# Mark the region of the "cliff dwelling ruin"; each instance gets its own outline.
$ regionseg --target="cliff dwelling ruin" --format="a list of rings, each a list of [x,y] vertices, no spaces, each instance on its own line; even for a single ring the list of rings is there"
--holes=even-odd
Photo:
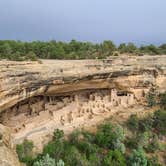
[[[0,103],[0,120],[3,125],[9,127],[11,130],[13,145],[20,143],[25,139],[32,140],[39,151],[40,152],[45,144],[50,140],[55,129],[61,129],[67,134],[72,132],[73,130],[91,127],[95,126],[107,118],[121,116],[123,120],[133,113],[145,113],[143,105],[144,106],[146,94],[153,85],[160,91],[165,91],[166,87],[165,66],[165,57],[161,57],[157,59],[159,61],[151,61],[152,57],[141,59],[143,57],[137,57],[137,59],[128,58],[124,58],[112,58],[111,61],[92,60],[78,61],[57,61],[46,61],[42,64],[27,62],[17,62],[0,63],[1,67],[0,76],[1,80],[0,85],[1,98]],[[163,63],[164,64],[160,67],[156,65]],[[148,61],[148,66],[144,63]]]
[[[4,125],[9,127],[12,129],[13,135],[15,139],[15,143],[18,143],[22,141],[26,138],[30,138],[42,133],[53,131],[57,128],[61,128],[63,129],[67,128],[72,130],[76,128],[83,127],[85,123],[89,123],[89,124],[102,116],[103,118],[115,113],[119,110],[123,108],[124,109],[133,106],[137,102],[134,96],[134,94],[120,91],[118,91],[115,89],[104,89],[102,90],[98,90],[77,92],[68,95],[62,96],[40,96],[31,98],[21,102],[1,114],[1,121]]]

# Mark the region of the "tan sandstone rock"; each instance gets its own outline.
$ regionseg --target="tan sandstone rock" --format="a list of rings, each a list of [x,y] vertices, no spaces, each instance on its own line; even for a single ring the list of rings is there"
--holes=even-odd
[[[1,134],[0,143],[0,166],[21,166],[21,165],[18,160],[18,158],[14,150],[14,148],[11,141],[11,137],[10,133],[11,133],[10,129],[0,124],[0,136]]]

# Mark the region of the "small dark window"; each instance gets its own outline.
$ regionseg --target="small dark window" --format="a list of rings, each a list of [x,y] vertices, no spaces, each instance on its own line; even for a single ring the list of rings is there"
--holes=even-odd
[[[117,96],[127,96],[127,92],[117,92]]]

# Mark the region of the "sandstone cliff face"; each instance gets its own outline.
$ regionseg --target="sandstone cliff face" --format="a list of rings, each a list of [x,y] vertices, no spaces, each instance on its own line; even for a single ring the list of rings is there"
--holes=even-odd
[[[0,126],[0,130],[3,136],[3,141],[1,141],[0,154],[0,165],[4,165],[19,166],[18,160],[13,150],[14,144],[21,143],[25,138],[33,141],[36,147],[36,151],[41,152],[44,144],[48,142],[55,128],[63,129],[66,133],[73,130],[78,127],[89,127],[90,125],[94,125],[104,119],[121,113],[122,118],[136,112],[143,112],[142,108],[137,108],[131,109],[136,105],[144,104],[145,96],[151,87],[155,87],[157,91],[162,92],[166,91],[166,56],[161,56],[126,57],[115,57],[105,60],[77,60],[73,61],[49,60],[43,60],[42,63],[34,62],[22,62],[0,61],[0,109],[2,125]],[[11,128],[5,128],[5,125]],[[11,139],[9,132],[12,136]]]
[[[152,86],[156,86],[160,91],[164,91],[166,88],[166,56],[162,56],[155,56],[133,57],[114,57],[107,60],[78,60],[72,61],[48,60],[44,60],[42,64],[35,62],[20,62],[0,61],[0,111],[3,111],[21,101],[34,96],[45,95],[62,95],[62,94],[80,90],[93,89],[116,88],[129,91],[135,93],[138,100],[143,90],[148,90]]]
[[[3,166],[20,166],[20,164],[17,157],[16,158],[16,154],[11,141],[12,140],[11,136],[11,132],[10,129],[0,124],[0,133],[1,137],[0,142],[0,165]]]

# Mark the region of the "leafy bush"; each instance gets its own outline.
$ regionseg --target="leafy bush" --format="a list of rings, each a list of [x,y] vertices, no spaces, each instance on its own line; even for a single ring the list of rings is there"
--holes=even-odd
[[[123,43],[119,45],[118,49],[120,52],[121,53],[135,53],[137,51],[137,47],[132,43],[128,43],[128,44]]]
[[[98,155],[100,154],[97,153],[92,153],[91,155],[90,153],[89,160],[90,166],[101,166],[102,164],[102,157]]]
[[[57,162],[63,155],[64,151],[64,145],[63,141],[57,140],[55,141],[50,142],[46,145],[45,146],[43,152],[45,155],[48,154],[49,154],[49,156],[56,159]]]
[[[124,140],[124,133],[123,129],[119,126],[112,125],[111,123],[108,123],[101,125],[98,130],[96,134],[96,142],[99,146],[107,148],[113,148],[113,149],[115,148],[114,143],[116,143],[118,139],[120,142]]]
[[[129,128],[132,132],[136,133],[137,132],[144,132],[149,131],[153,128],[154,122],[154,116],[151,114],[150,113],[147,117],[140,119],[139,119],[137,115],[131,115],[127,122],[127,124],[128,130]]]
[[[64,162],[62,161],[64,160],[60,160],[57,162],[57,166],[65,166]]]
[[[65,146],[65,150],[63,155],[63,159],[67,164],[73,166],[71,165],[76,166],[74,165],[78,166],[76,165],[83,166],[88,166],[88,160],[87,160],[85,155],[80,153],[78,149],[74,146],[69,144],[66,144]]]
[[[24,59],[25,58],[21,56],[20,51],[19,53],[18,51],[14,53],[9,56],[9,60],[16,61],[23,61]]]
[[[156,101],[156,97],[155,90],[153,88],[151,89],[150,90],[146,97],[147,98],[148,106],[151,107],[156,105],[157,104]]]
[[[154,120],[153,127],[156,129],[159,134],[163,134],[164,136],[166,133],[166,111],[162,110],[159,110],[155,112],[154,115]]]
[[[86,141],[80,141],[80,142],[76,144],[78,145],[76,145],[78,149],[82,152],[86,154],[87,158],[88,156],[89,158],[90,154],[95,153],[97,153],[98,149],[98,147],[94,144],[92,144]]]
[[[138,143],[136,137],[127,137],[125,141],[126,148],[127,147],[130,149],[136,149],[138,147]]]
[[[139,131],[144,132],[149,131],[153,128],[154,118],[152,114],[149,114],[148,116],[142,119],[139,119]]]
[[[33,166],[65,166],[64,162],[62,161],[64,160],[60,160],[56,163],[55,164],[55,159],[51,158],[47,153],[46,155],[42,157],[43,158],[38,161],[34,162]]]
[[[156,47],[156,46],[151,44],[151,45],[146,46],[142,46],[138,49],[143,53],[150,54],[150,55],[161,54],[162,52],[160,48]]]
[[[95,141],[95,135],[87,131],[82,131],[82,136],[83,134],[84,140],[85,140],[92,143]]]
[[[105,157],[103,162],[102,166],[126,166],[126,161],[123,155],[120,151],[116,150],[112,151],[109,151],[108,155]]]
[[[159,102],[161,107],[164,109],[166,109],[166,92],[164,93],[163,93],[159,95],[160,101],[161,102]]]
[[[154,133],[149,144],[146,148],[147,153],[148,152],[152,152],[152,153],[158,150],[159,150],[159,145],[158,136],[155,134]]]
[[[77,130],[74,131],[74,132],[69,135],[69,139],[70,141],[73,145],[78,143],[80,139],[82,136],[82,135],[81,131]]]
[[[146,148],[149,142],[147,141],[149,141],[149,137],[150,137],[148,132],[143,132],[145,133],[139,133],[135,135],[132,137],[127,137],[125,141],[127,147],[131,149],[137,149],[139,147]]]
[[[64,135],[64,132],[62,130],[56,129],[53,134],[53,140],[56,140],[54,141],[59,140],[63,139]]]
[[[134,150],[133,151],[129,157],[128,161],[128,165],[131,166],[147,166],[148,162],[144,152],[143,149],[139,148],[140,149]]]
[[[119,53],[117,52],[113,52],[112,56],[119,56]]]
[[[122,143],[118,138],[117,140],[113,142],[113,146],[115,150],[116,149],[120,151],[120,152],[124,154],[126,150],[124,143]]]
[[[25,60],[37,61],[38,58],[37,57],[35,53],[31,51],[29,52],[25,55]]]
[[[18,155],[19,159],[21,162],[26,162],[24,163],[30,164],[33,160],[33,150],[32,152],[33,148],[33,143],[31,141],[25,140],[24,141],[22,144],[18,144],[16,147],[16,151]]]
[[[141,133],[138,135],[136,141],[137,139],[137,147],[142,147],[143,148],[147,147],[149,141],[149,137],[150,137],[148,132],[143,132],[145,133]]]
[[[138,119],[137,115],[131,115],[127,122],[127,126],[130,130],[134,132],[138,130],[139,128],[139,117]]]
[[[56,166],[55,161],[52,157],[51,159],[50,157],[47,153],[41,160],[37,161],[32,165],[35,166]]]
[[[163,165],[159,164],[158,158],[156,156],[152,156],[154,157],[148,158],[148,161],[147,166],[161,166]]]

